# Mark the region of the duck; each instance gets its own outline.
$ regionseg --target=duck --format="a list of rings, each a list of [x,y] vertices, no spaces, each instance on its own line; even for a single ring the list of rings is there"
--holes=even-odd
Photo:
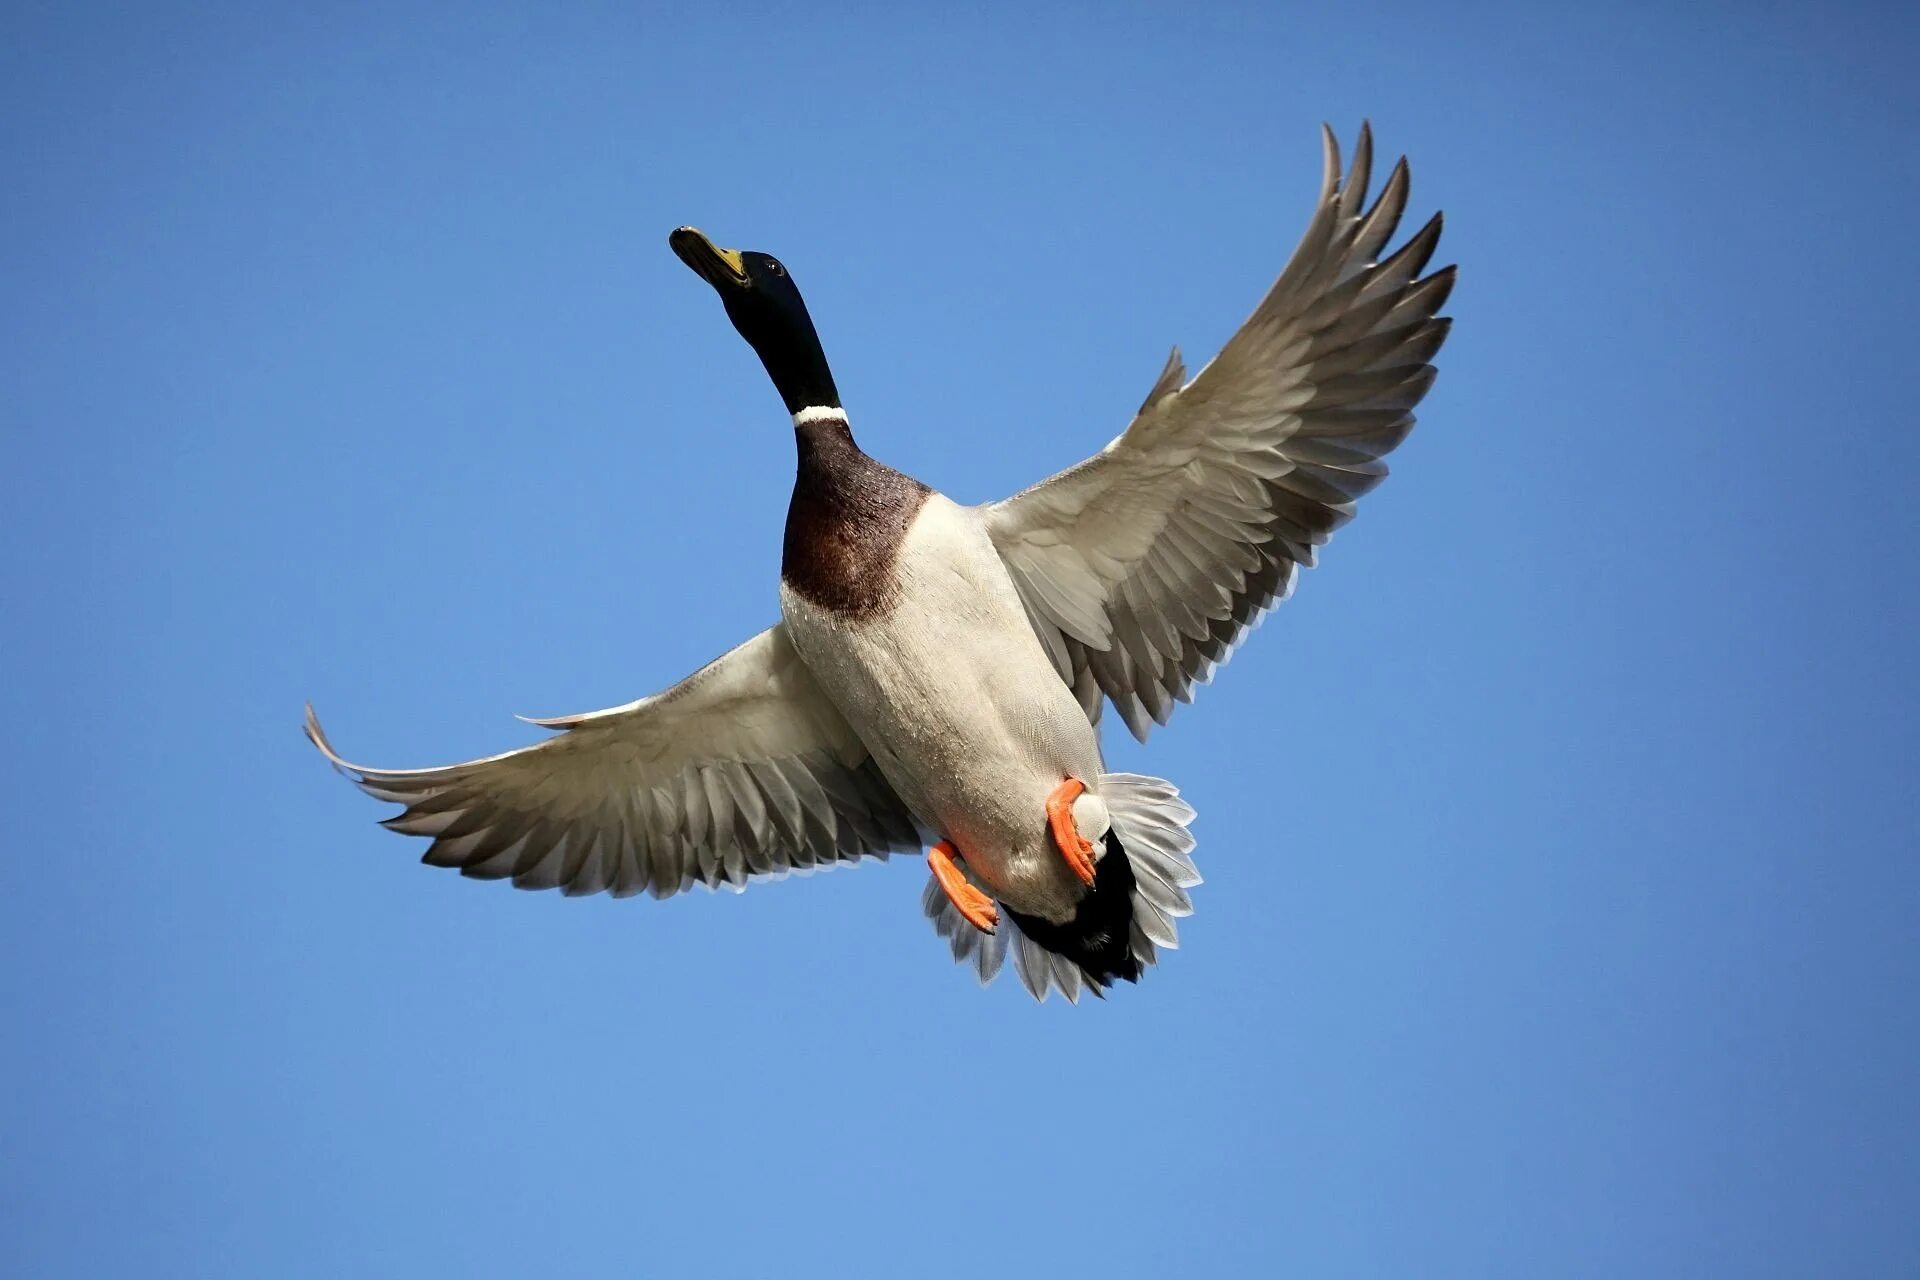
[[[1324,125],[1320,193],[1297,247],[1257,306],[1211,361],[1190,378],[1176,346],[1125,430],[1087,459],[1000,501],[966,506],[867,453],[856,438],[811,315],[788,266],[764,252],[722,248],[690,225],[672,231],[669,248],[716,293],[732,326],[758,356],[792,423],[796,468],[782,545],[777,622],[678,682],[623,706],[529,722],[554,733],[535,744],[449,766],[395,771],[352,764],[334,750],[309,704],[304,732],[330,763],[375,799],[403,806],[384,826],[429,841],[422,861],[476,878],[566,894],[670,897],[697,886],[738,891],[758,882],[924,849],[929,871],[920,908],[955,959],[986,985],[1011,962],[1034,1000],[1059,992],[1069,1004],[1139,978],[1179,944],[1176,922],[1193,912],[1195,812],[1169,780],[1105,769],[1100,733],[1107,707],[1141,743],[1206,683],[1380,481],[1434,380],[1455,267],[1426,271],[1443,229],[1439,212],[1389,252],[1410,196],[1404,156],[1371,199],[1372,127],[1363,123],[1349,165]]]

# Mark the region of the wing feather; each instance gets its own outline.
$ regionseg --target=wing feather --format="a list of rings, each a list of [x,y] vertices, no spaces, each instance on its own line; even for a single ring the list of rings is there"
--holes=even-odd
[[[384,826],[431,840],[423,860],[480,879],[509,879],[520,888],[668,897],[696,884],[734,889],[790,871],[919,847],[912,818],[800,661],[781,626],[760,634],[661,694],[608,710],[533,722],[561,732],[533,746],[443,768],[386,771],[353,764],[337,755],[309,707],[306,734],[330,761],[374,798],[406,806]]]
[[[1371,129],[1364,126],[1344,177],[1335,136],[1323,128],[1323,188],[1298,247],[1251,316],[1197,376],[1187,383],[1177,347],[1127,430],[1100,453],[984,511],[984,518],[1045,649],[1096,723],[1103,695],[1142,740],[1221,665],[1255,622],[1290,593],[1300,568],[1313,566],[1320,547],[1388,473],[1384,457],[1403,441],[1436,374],[1430,362],[1448,335],[1449,320],[1437,315],[1455,283],[1451,265],[1422,277],[1445,226],[1438,213],[1382,259],[1407,207],[1411,178],[1402,157],[1371,204],[1367,198],[1374,157]]]

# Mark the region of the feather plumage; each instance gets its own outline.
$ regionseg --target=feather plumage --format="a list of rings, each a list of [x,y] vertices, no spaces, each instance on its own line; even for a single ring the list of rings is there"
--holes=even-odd
[[[384,825],[432,841],[422,860],[480,879],[509,879],[520,888],[668,897],[694,885],[734,889],[804,869],[920,847],[918,829],[855,735],[795,654],[783,626],[772,627],[660,694],[609,710],[533,721],[562,731],[540,744],[461,764],[423,770],[381,770],[349,763],[334,751],[309,708],[306,731],[316,746],[369,795],[407,807]]]
[[[1140,740],[1210,677],[1252,625],[1291,591],[1296,575],[1387,473],[1383,458],[1412,430],[1414,407],[1433,383],[1431,359],[1446,336],[1448,321],[1436,314],[1454,283],[1452,266],[1421,278],[1444,225],[1437,214],[1389,257],[1377,258],[1399,224],[1410,191],[1406,162],[1397,162],[1376,201],[1366,204],[1374,144],[1363,126],[1351,170],[1342,177],[1338,143],[1325,131],[1323,188],[1300,245],[1258,307],[1211,362],[1187,383],[1176,350],[1128,429],[1096,455],[984,511],[995,544],[1008,565],[1031,622],[1062,678],[1079,691],[1089,677]],[[1081,700],[1097,721],[1100,702]]]

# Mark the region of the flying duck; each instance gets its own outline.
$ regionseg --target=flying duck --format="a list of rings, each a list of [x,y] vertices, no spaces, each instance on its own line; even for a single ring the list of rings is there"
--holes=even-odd
[[[1382,459],[1408,435],[1450,322],[1437,314],[1455,279],[1453,266],[1422,275],[1442,232],[1439,214],[1388,254],[1410,187],[1404,158],[1369,204],[1372,137],[1363,125],[1350,169],[1324,127],[1324,178],[1302,242],[1270,290],[1213,361],[1189,380],[1176,347],[1127,429],[1094,456],[1006,500],[966,507],[869,455],[857,444],[812,320],[787,267],[765,253],[722,249],[690,226],[671,233],[670,248],[717,292],[733,325],[758,354],[792,421],[798,461],[782,552],[779,621],[666,690],[616,708],[531,722],[560,732],[535,745],[443,768],[383,771],[342,760],[308,707],[306,733],[367,794],[405,807],[383,825],[432,840],[423,861],[529,889],[667,897],[696,885],[738,890],[755,881],[930,847],[923,909],[956,958],[990,982],[1010,951],[1023,985],[1038,1000],[1057,988],[1069,1002],[1138,976],[1178,942],[1174,920],[1191,913],[1193,811],[1169,781],[1104,769],[1098,729],[1107,702],[1141,741],[1214,672],[1387,471]]]

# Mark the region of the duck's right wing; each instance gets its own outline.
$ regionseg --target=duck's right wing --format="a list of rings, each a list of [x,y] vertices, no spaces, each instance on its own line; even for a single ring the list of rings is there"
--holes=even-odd
[[[1388,471],[1383,458],[1406,436],[1436,372],[1430,362],[1447,335],[1449,322],[1436,314],[1453,285],[1452,267],[1422,275],[1442,229],[1438,214],[1391,254],[1385,253],[1408,199],[1405,160],[1395,166],[1376,201],[1366,203],[1373,154],[1370,131],[1363,129],[1352,168],[1343,175],[1333,134],[1325,133],[1325,173],[1317,209],[1296,252],[1260,304],[1213,361],[1189,382],[1177,349],[1128,429],[1093,457],[983,511],[987,528],[1057,669],[1096,722],[1104,696],[1141,740],[1222,663],[1250,625],[1292,588],[1296,575]]]
[[[664,898],[695,884],[739,890],[752,880],[920,847],[916,825],[855,734],[800,661],[783,626],[776,624],[661,693],[612,709],[532,723],[564,731],[537,745],[433,770],[381,770],[348,763],[332,749],[309,707],[305,732],[326,757],[371,796],[406,806],[384,826],[433,841],[422,860],[481,879],[509,879],[521,889],[559,888],[569,895],[651,893]]]

